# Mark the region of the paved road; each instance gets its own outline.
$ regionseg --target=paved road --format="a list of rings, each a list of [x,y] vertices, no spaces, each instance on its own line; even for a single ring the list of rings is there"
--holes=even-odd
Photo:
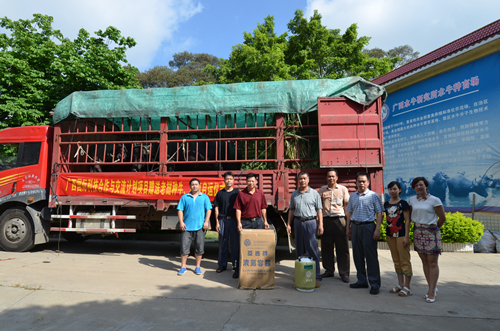
[[[370,295],[367,289],[351,289],[337,277],[323,280],[321,288],[311,293],[297,292],[293,286],[293,272],[294,256],[283,247],[277,250],[276,285],[275,290],[261,291],[237,290],[237,281],[232,279],[230,270],[216,275],[217,259],[217,244],[208,244],[202,265],[203,275],[197,277],[192,271],[180,278],[176,273],[180,265],[179,247],[177,243],[91,240],[79,245],[69,244],[63,240],[58,244],[55,240],[28,253],[13,253],[0,251],[0,330],[189,330],[193,329],[216,330],[313,330],[317,329],[394,330],[422,329],[429,330],[500,330],[500,254],[444,253],[440,259],[441,272],[438,297],[434,304],[427,304],[421,296],[427,292],[419,258],[412,251],[412,259],[414,267],[413,297],[401,298],[389,293],[389,289],[397,283],[389,251],[379,251],[382,274],[382,286],[380,295]],[[190,258],[188,265],[195,262]]]

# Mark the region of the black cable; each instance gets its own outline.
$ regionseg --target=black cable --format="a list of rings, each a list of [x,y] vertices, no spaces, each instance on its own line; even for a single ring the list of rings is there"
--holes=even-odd
[[[483,180],[487,173],[495,164],[500,163],[500,161],[498,161],[496,162],[491,165],[490,166],[486,171],[482,177],[476,189],[477,192]]]

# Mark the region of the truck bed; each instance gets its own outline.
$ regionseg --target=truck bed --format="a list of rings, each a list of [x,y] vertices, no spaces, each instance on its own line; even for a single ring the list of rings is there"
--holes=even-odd
[[[381,99],[366,107],[343,97],[318,98],[318,111],[302,114],[241,114],[182,116],[156,118],[152,119],[132,118],[91,119],[62,122],[55,125],[52,186],[60,193],[60,185],[69,185],[64,180],[65,176],[88,178],[121,177],[125,179],[147,178],[151,180],[164,181],[197,177],[203,182],[206,177],[209,183],[217,182],[222,189],[222,173],[232,171],[235,175],[235,188],[244,188],[245,174],[252,172],[258,175],[258,187],[264,191],[269,205],[281,212],[286,211],[291,193],[297,188],[296,175],[301,169],[311,174],[310,186],[317,189],[325,184],[326,170],[333,167],[339,171],[339,182],[348,187],[351,192],[355,190],[355,176],[357,172],[366,171],[370,173],[372,190],[382,196],[383,188],[382,172],[384,161],[382,138]],[[125,204],[129,206],[163,206],[177,203],[180,194],[167,194],[164,189],[147,196],[125,196],[119,192],[110,191],[98,194],[91,191],[83,195],[60,194],[57,201],[52,201],[52,206],[90,204],[94,205]],[[210,191],[210,197],[214,198],[216,191]],[[184,193],[190,189],[183,185]]]

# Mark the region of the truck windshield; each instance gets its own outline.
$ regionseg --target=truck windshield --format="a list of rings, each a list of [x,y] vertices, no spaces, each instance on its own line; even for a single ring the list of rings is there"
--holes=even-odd
[[[0,171],[11,169],[15,168],[17,163],[17,159],[19,148],[20,143],[2,143],[4,144],[0,144]]]

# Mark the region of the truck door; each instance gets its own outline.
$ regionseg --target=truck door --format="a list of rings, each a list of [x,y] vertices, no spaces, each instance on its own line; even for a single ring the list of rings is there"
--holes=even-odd
[[[0,199],[6,196],[13,194],[17,189],[18,182],[19,178],[19,166],[18,162],[20,161],[18,157],[20,150],[21,143],[0,143]]]
[[[320,167],[324,168],[333,167],[350,167],[383,168],[384,162],[382,136],[382,119],[380,114],[381,104],[380,99],[370,105],[365,107],[350,100],[342,97],[318,98],[318,123],[320,155]]]
[[[21,145],[21,151],[19,154],[19,161],[18,165],[19,171],[19,181],[17,190],[21,191],[35,189],[43,188],[45,183],[44,184],[43,175],[44,169],[37,164],[39,164],[40,154],[42,142],[26,142]]]
[[[24,190],[40,188],[41,184],[40,180],[41,176],[41,170],[38,166],[40,156],[41,142],[26,142],[24,143],[0,143],[0,198],[11,195],[15,192],[19,192]]]

